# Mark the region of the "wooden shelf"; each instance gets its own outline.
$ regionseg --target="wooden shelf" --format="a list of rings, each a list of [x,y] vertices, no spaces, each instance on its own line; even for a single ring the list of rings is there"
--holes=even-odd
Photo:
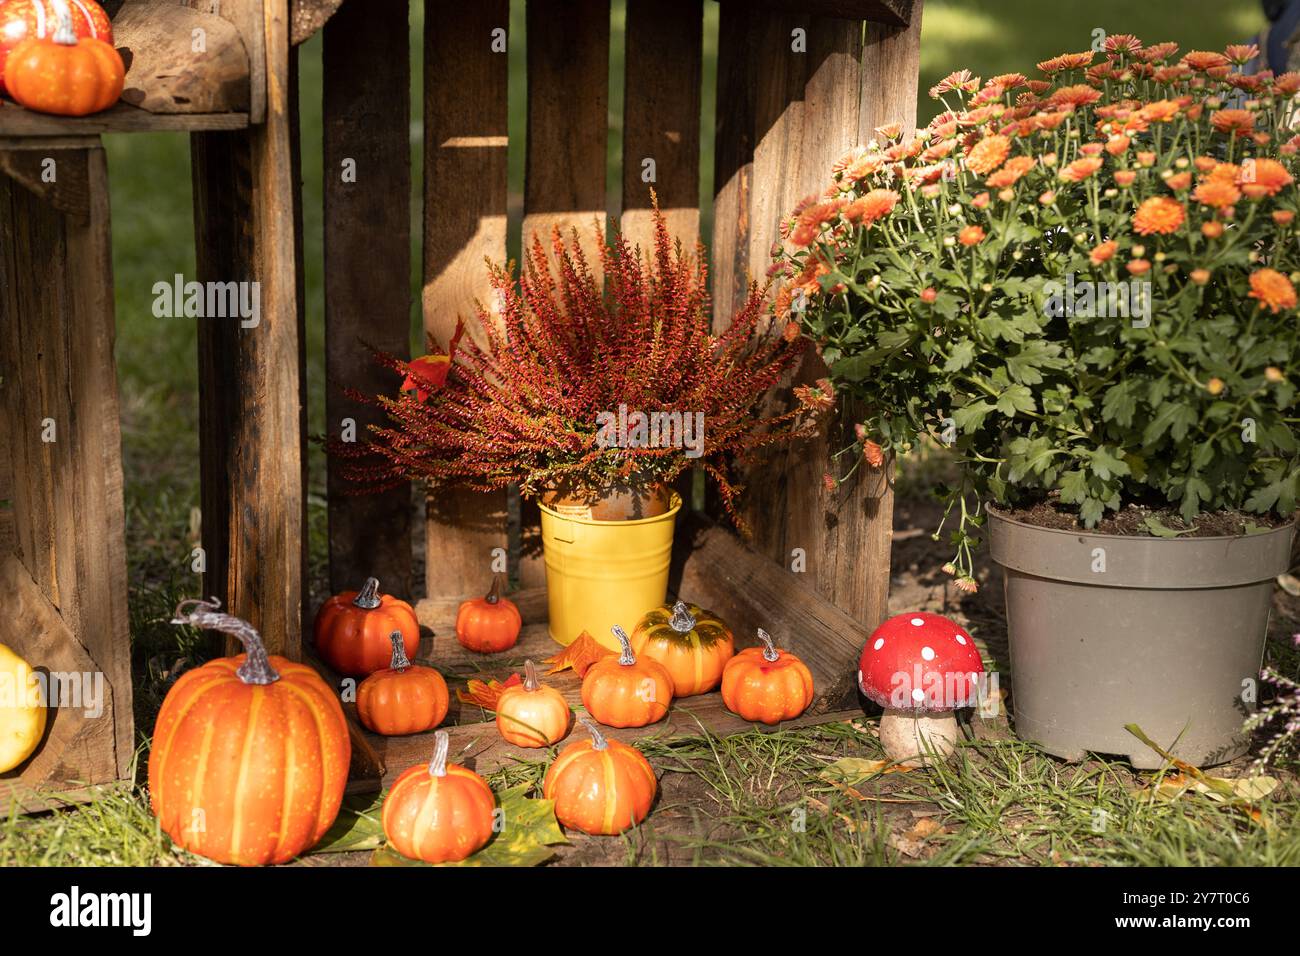
[[[96,135],[104,133],[181,131],[188,132],[244,129],[249,125],[248,113],[168,114],[152,113],[121,102],[103,112],[83,117],[64,117],[30,111],[12,102],[6,101],[0,104],[0,137],[39,137]]]

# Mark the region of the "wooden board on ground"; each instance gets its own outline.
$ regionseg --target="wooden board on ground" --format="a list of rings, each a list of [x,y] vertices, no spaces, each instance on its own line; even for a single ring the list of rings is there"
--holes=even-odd
[[[347,396],[352,388],[366,395],[395,394],[401,379],[375,362],[371,348],[409,359],[410,321],[410,153],[408,0],[348,2],[324,27],[324,212],[330,227],[324,234],[326,361],[326,432],[338,438],[348,420],[358,443],[369,439],[368,426],[385,421],[381,411]],[[409,482],[379,494],[356,494],[332,458],[328,460],[329,590],[359,589],[368,576],[377,576],[388,593],[406,595],[412,593],[411,488]]]
[[[854,678],[857,657],[868,634],[858,623],[790,574],[750,550],[734,534],[696,514],[679,520],[669,592],[717,612],[734,630],[738,648],[757,645],[756,627],[768,629],[781,647],[799,655],[814,673],[815,701],[799,719],[771,728],[753,724],[727,711],[717,691],[675,701],[664,721],[642,728],[606,729],[619,740],[629,741],[649,736],[664,739],[712,734],[721,736],[755,730],[770,731],[860,717]],[[517,748],[500,739],[491,713],[455,698],[470,678],[506,680],[530,659],[539,664],[562,649],[547,633],[545,589],[527,589],[508,595],[519,605],[524,624],[517,644],[507,651],[486,655],[468,651],[459,644],[454,634],[455,603],[445,600],[425,600],[416,606],[423,634],[415,662],[438,668],[447,680],[453,695],[445,728],[451,733],[453,759],[471,761],[481,773],[517,760],[545,760],[546,751]],[[386,738],[355,727],[353,739],[363,741],[362,756],[355,755],[350,790],[358,793],[388,785],[405,768],[430,758],[432,733]],[[581,710],[581,681],[572,670],[545,676],[575,710]],[[317,659],[310,658],[332,686],[343,689],[341,679]],[[345,709],[355,724],[355,704],[345,703]]]

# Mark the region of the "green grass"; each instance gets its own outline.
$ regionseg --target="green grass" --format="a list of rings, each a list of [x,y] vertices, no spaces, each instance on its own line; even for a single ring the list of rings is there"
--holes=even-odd
[[[870,722],[642,745],[663,778],[660,802],[641,831],[608,841],[610,863],[845,864],[1300,865],[1300,797],[1293,776],[1264,804],[1271,826],[1259,827],[1201,797],[1154,801],[1140,776],[1121,763],[1063,764],[1012,738],[971,744],[943,771],[885,775],[857,786],[861,800],[822,780],[820,773],[841,756],[883,757]],[[177,599],[199,591],[188,557],[197,540],[198,479],[196,329],[193,321],[152,317],[152,284],[194,271],[188,139],[161,134],[107,137],[112,191],[118,337],[116,355],[121,390],[137,720],[143,752],[169,676],[203,658],[204,647],[167,622]],[[1176,6],[1101,0],[1085,4],[1044,4],[1039,0],[927,0],[923,35],[919,116],[925,121],[937,108],[923,91],[950,70],[967,67],[982,76],[1022,70],[1055,53],[1089,48],[1097,28],[1212,50],[1252,35],[1259,27],[1258,4],[1250,0],[1186,0]],[[0,809],[0,864],[159,865],[203,862],[175,850],[157,828],[141,786],[107,790],[90,803],[31,817]],[[318,37],[301,49],[309,428],[323,431],[323,306],[321,181],[321,44]],[[512,7],[510,194],[517,211],[522,193],[525,120],[522,2]],[[617,215],[621,137],[622,2],[615,0],[607,180],[611,214]],[[312,449],[309,506],[311,562],[319,577],[325,546],[322,461]],[[903,476],[902,491],[918,495],[946,470],[942,451],[929,449],[922,469]],[[912,858],[895,846],[919,818],[943,823]],[[508,767],[490,776],[497,788],[542,780],[543,763]],[[417,124],[412,134],[414,237],[420,233],[421,143]],[[701,196],[711,194],[712,125],[703,122]],[[717,4],[707,3],[705,78],[715,66]],[[1300,674],[1300,651],[1274,642],[1270,657],[1283,672]],[[414,89],[421,89],[421,6],[416,4],[412,24]],[[412,343],[418,347],[419,250],[412,247]],[[704,116],[713,114],[713,84],[705,79]],[[1107,829],[1094,833],[1095,812],[1106,810]],[[413,123],[419,124],[419,93],[413,96]]]

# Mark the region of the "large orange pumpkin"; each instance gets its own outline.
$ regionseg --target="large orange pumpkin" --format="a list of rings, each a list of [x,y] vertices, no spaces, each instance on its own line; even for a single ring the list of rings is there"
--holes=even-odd
[[[46,38],[52,36],[59,23],[59,0],[3,0],[0,4],[0,92],[4,91],[3,74],[8,56],[18,44],[29,38]],[[92,0],[71,0],[69,7],[73,33],[78,38],[84,37],[98,39],[112,44],[114,39],[109,17],[100,5]]]
[[[356,704],[358,715],[363,725],[374,732],[387,736],[403,735],[427,731],[437,727],[446,716],[449,706],[449,693],[444,677],[434,668],[411,664],[404,650],[404,639],[401,630],[394,630],[390,636],[392,650],[390,667],[375,672],[363,680],[357,690]]]
[[[447,763],[449,736],[445,730],[435,734],[435,751],[431,764],[414,766],[401,773],[382,804],[382,825],[390,847],[407,857],[430,863],[461,861],[487,844],[494,834],[495,800],[489,785],[479,775],[464,767]]]
[[[510,686],[502,691],[496,706],[496,722],[498,730],[505,740],[522,747],[535,748],[548,746],[561,740],[569,729],[570,709],[562,694],[556,688],[539,683],[534,662],[528,659],[525,664],[525,678],[522,683]]]
[[[404,650],[408,658],[416,655],[419,644],[419,626],[414,610],[407,602],[379,592],[379,581],[371,576],[360,591],[344,591],[328,599],[318,611],[314,624],[314,642],[320,656],[335,671],[345,676],[365,676],[389,666],[391,658],[390,634],[395,630],[402,631]]]
[[[458,641],[467,649],[483,653],[495,653],[509,649],[516,643],[522,626],[521,615],[515,603],[501,596],[501,575],[495,575],[487,596],[462,602],[458,610],[455,628]]]
[[[604,725],[620,728],[644,726],[662,719],[667,715],[674,693],[673,679],[663,665],[651,659],[637,660],[626,631],[616,625],[611,629],[622,646],[621,656],[604,656],[589,668],[583,678],[581,693],[583,703],[589,713]]]
[[[183,674],[166,695],[155,725],[148,772],[152,807],[162,828],[175,843],[192,852],[225,864],[256,865],[287,862],[315,845],[334,822],[341,803],[350,761],[349,734],[340,701],[311,667],[277,656],[268,656],[257,632],[243,620],[220,612],[216,599],[181,603],[172,622],[231,633],[242,641],[246,654],[215,660]]]
[[[679,601],[671,605],[666,604],[645,613],[631,635],[633,648],[638,656],[651,658],[663,664],[673,678],[674,697],[686,697],[711,691],[718,685],[726,664],[734,654],[734,638],[727,626],[711,612],[692,604]]]
[[[78,38],[73,31],[70,17],[63,14],[52,37],[29,37],[14,47],[5,64],[5,82],[10,95],[23,106],[33,110],[57,115],[82,116],[101,111],[116,103],[124,86],[125,65],[111,43],[87,37]]]
[[[814,692],[813,679],[807,666],[791,652],[778,650],[769,634],[759,627],[758,636],[764,646],[747,648],[738,653],[726,666],[722,680],[722,697],[727,708],[745,719],[771,725],[800,716],[812,701]]]
[[[575,741],[562,751],[548,770],[543,781],[543,797],[554,801],[556,817],[564,826],[599,835],[617,834],[646,819],[657,792],[657,783],[652,766],[638,750],[614,740],[605,738],[595,724],[584,716],[579,718],[591,734],[591,740]]]

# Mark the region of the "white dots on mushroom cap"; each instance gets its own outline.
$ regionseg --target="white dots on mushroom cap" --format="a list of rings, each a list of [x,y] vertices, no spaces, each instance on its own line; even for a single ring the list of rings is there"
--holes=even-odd
[[[927,661],[930,661],[934,659],[936,655],[934,650],[928,646],[923,646],[920,652],[923,659]]]
[[[967,642],[965,637],[961,634],[955,635],[955,639],[959,645],[965,646]]]
[[[925,620],[919,617],[915,617],[910,620],[911,625],[919,627],[924,626]]]
[[[877,638],[873,645],[873,649],[878,651],[882,648],[885,642],[883,637],[879,637],[881,638]]]

